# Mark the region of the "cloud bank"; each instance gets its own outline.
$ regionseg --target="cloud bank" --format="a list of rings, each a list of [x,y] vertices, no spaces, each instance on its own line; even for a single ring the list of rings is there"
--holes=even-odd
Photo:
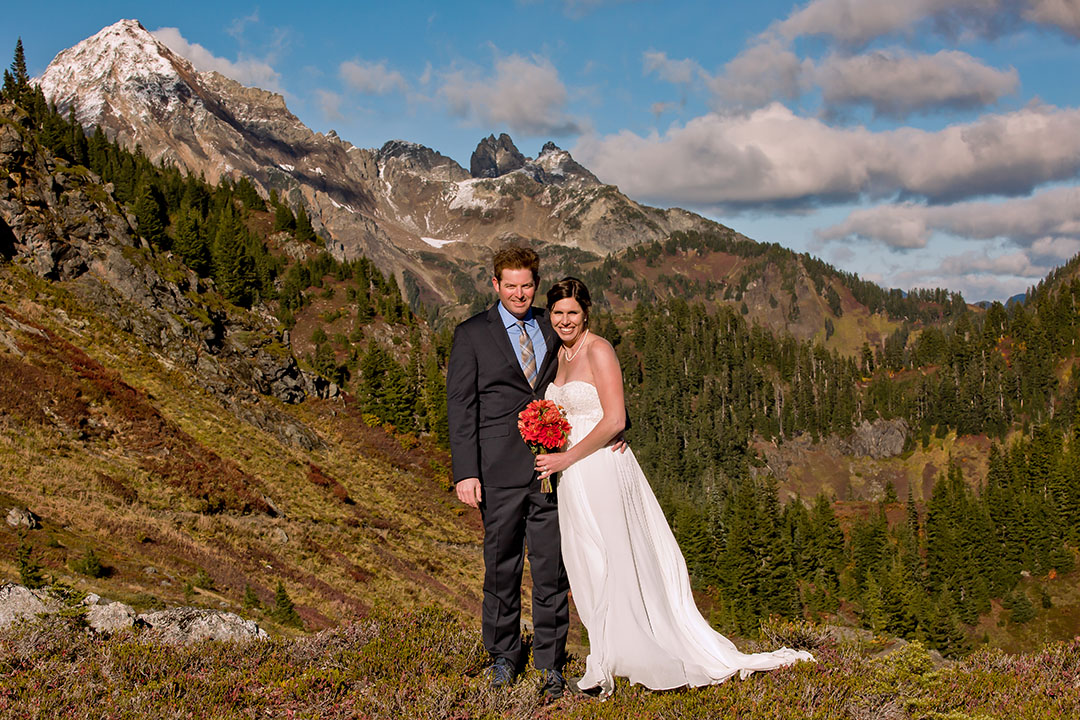
[[[515,54],[496,59],[493,74],[485,76],[477,72],[454,70],[443,73],[439,94],[446,103],[450,114],[467,122],[489,127],[508,127],[512,132],[533,136],[561,136],[577,134],[586,130],[582,122],[566,113],[567,91],[556,69],[548,59],[539,57],[527,58]]]
[[[265,60],[241,56],[235,61],[216,56],[200,44],[187,41],[176,27],[165,27],[152,31],[152,35],[175,52],[190,61],[198,71],[215,71],[244,85],[282,92],[280,74]]]

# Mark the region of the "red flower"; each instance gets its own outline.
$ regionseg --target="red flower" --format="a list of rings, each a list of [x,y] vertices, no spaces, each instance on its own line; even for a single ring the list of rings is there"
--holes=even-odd
[[[551,400],[541,399],[532,401],[526,408],[519,413],[518,428],[524,440],[534,454],[556,451],[566,445],[571,427],[565,417],[563,409]],[[543,493],[552,491],[549,477],[544,477],[540,486]]]

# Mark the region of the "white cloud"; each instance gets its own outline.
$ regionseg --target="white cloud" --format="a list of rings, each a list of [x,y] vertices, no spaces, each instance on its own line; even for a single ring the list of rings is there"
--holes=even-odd
[[[443,73],[439,94],[445,100],[452,115],[483,126],[506,126],[513,131],[529,135],[568,135],[583,132],[583,123],[564,112],[568,93],[556,69],[546,58],[527,59],[516,54],[496,59],[493,76],[484,77],[458,69]]]
[[[1038,243],[1038,252],[1044,256],[1068,251],[1074,241],[1080,240],[1080,187],[1059,187],[1042,191],[1031,196],[994,202],[986,201],[965,202],[947,206],[928,206],[911,203],[888,205],[854,211],[843,222],[816,232],[817,237],[824,241],[861,239],[878,241],[897,248],[918,248],[926,246],[932,234],[938,232],[973,240],[1004,239],[1015,245],[1034,248]]]
[[[1032,22],[1053,26],[1074,37],[1080,38],[1080,0],[1033,0],[1023,12],[1024,18]]]
[[[911,112],[946,107],[960,109],[976,108],[994,103],[1003,96],[1015,92],[1020,82],[1016,69],[1000,70],[989,67],[970,55],[957,51],[942,51],[932,55],[914,55],[902,50],[892,49],[854,56],[828,55],[814,71],[814,79],[821,89],[824,101],[830,108],[868,103],[878,116],[904,117]]]
[[[1041,184],[1070,179],[1080,174],[1080,110],[1034,106],[1004,114],[988,115],[970,123],[953,125],[934,132],[907,127],[875,133],[863,127],[835,128],[817,119],[797,116],[778,102],[751,113],[735,116],[705,115],[671,128],[662,136],[654,132],[643,137],[629,131],[603,137],[589,136],[582,138],[572,153],[606,182],[615,183],[631,196],[653,201],[708,209],[768,203],[793,206],[900,194],[938,202],[955,201],[986,194],[1021,195]]]
[[[827,113],[855,104],[870,104],[879,115],[894,117],[941,108],[964,109],[985,106],[1014,91],[1018,85],[1017,71],[993,69],[962,52],[940,52],[930,55],[891,50],[852,55],[852,51],[881,38],[901,38],[912,43],[929,34],[954,39],[958,37],[994,37],[1034,25],[1052,28],[1080,39],[1080,0],[907,0],[903,2],[882,2],[878,0],[813,0],[763,31],[715,77],[707,78],[718,110],[757,109],[775,100],[791,101],[820,84]],[[811,58],[800,58],[795,51],[796,40],[809,36],[821,37],[832,51],[816,66]]]
[[[715,104],[721,108],[739,108],[752,109],[761,107],[778,98],[789,100],[796,98],[806,89],[806,76],[814,68],[811,60],[801,60],[781,39],[774,37],[765,37],[727,63],[721,73],[714,77],[707,78],[707,83],[714,96]]]
[[[969,302],[981,300],[1003,300],[1025,292],[1066,260],[1080,251],[1080,241],[1069,240],[1055,243],[1051,253],[1043,253],[1035,247],[999,252],[991,248],[965,251],[946,256],[935,263],[932,267],[912,268],[888,275],[882,284],[904,288],[920,287],[924,288],[945,287],[960,292]]]
[[[339,94],[323,89],[316,89],[315,94],[320,108],[325,118],[332,121],[340,121],[345,119],[341,111],[341,106],[342,98]]]
[[[235,62],[216,56],[200,44],[188,42],[176,27],[164,27],[151,32],[155,37],[175,52],[190,61],[198,71],[215,71],[245,85],[281,92],[280,76],[266,60],[241,56]]]
[[[240,39],[244,32],[248,24],[259,23],[259,15],[258,8],[248,15],[235,18],[226,30],[226,32],[235,38]]]
[[[646,51],[643,56],[644,70],[646,74],[655,73],[667,82],[678,85],[689,85],[698,77],[704,75],[704,71],[695,61],[687,59],[679,60],[674,60],[667,57],[666,53],[658,51]]]
[[[1072,0],[912,0],[901,2],[881,2],[877,0],[814,0],[773,25],[769,30],[789,40],[802,36],[826,36],[846,46],[861,46],[879,37],[911,33],[918,28],[948,36],[967,35],[994,37],[1021,27],[1027,22],[1055,29],[1075,37],[1080,37],[1080,2]]]
[[[339,72],[346,85],[353,90],[361,93],[375,95],[384,95],[394,91],[407,92],[408,84],[400,72],[388,69],[385,61],[374,62],[352,61],[345,61],[339,67]]]

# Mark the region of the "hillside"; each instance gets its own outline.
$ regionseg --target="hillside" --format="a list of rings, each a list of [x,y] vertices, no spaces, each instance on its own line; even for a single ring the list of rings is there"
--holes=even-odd
[[[448,489],[446,455],[429,441],[386,431],[347,396],[325,401],[307,394],[319,384],[300,371],[275,321],[227,302],[211,283],[138,237],[108,190],[90,172],[53,157],[39,147],[28,117],[7,104],[0,119],[0,162],[8,179],[0,196],[5,242],[0,270],[0,359],[4,380],[0,394],[0,506],[29,508],[42,522],[27,538],[46,575],[73,576],[72,566],[92,549],[106,569],[100,578],[81,577],[80,584],[139,606],[181,602],[188,596],[203,604],[239,608],[248,587],[266,605],[279,581],[285,584],[308,628],[332,626],[383,601],[408,605],[436,603],[471,614],[477,608],[480,571],[477,518],[461,514]],[[13,577],[17,532],[6,525],[0,536],[0,570]]]

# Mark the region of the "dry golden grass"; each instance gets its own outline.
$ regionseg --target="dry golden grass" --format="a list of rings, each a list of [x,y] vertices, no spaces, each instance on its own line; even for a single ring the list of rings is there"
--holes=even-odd
[[[0,363],[25,375],[0,412],[0,502],[32,508],[45,526],[29,536],[47,574],[69,577],[81,587],[117,599],[202,604],[239,610],[246,587],[252,587],[264,605],[270,603],[278,580],[282,580],[310,630],[338,623],[381,603],[409,606],[438,604],[477,621],[482,568],[479,518],[461,511],[445,478],[446,453],[365,425],[358,413],[333,402],[313,400],[291,407],[262,396],[256,402],[310,428],[324,445],[311,452],[289,444],[243,420],[228,407],[256,399],[223,402],[202,388],[190,372],[151,352],[135,338],[81,310],[61,286],[50,285],[8,266],[0,270],[0,312],[37,331],[10,331],[24,358],[0,347]],[[110,570],[104,579],[75,576],[68,565],[90,547]],[[5,525],[0,531],[0,572],[13,578],[16,534]],[[189,587],[200,571],[211,579],[213,590]]]

